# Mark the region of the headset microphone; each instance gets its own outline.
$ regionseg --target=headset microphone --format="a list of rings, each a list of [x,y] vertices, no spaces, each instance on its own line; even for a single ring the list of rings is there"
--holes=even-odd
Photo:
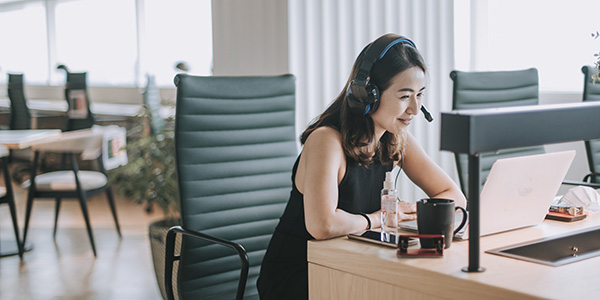
[[[430,113],[423,104],[421,107],[421,111],[423,112],[425,118],[428,122],[432,122],[433,120],[433,119]]]

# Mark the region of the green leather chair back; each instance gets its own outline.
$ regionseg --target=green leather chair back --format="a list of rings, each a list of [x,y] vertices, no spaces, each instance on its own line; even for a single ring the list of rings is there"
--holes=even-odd
[[[584,80],[583,101],[600,101],[600,81],[598,81],[594,84],[592,76],[599,71],[593,66],[585,66],[581,68],[584,75]],[[588,161],[589,168],[591,173],[600,173],[600,139],[585,141],[586,152]],[[591,182],[597,183],[600,182],[600,177],[595,176],[591,176]]]
[[[10,108],[10,119],[9,128],[12,130],[16,130],[31,129],[31,114],[26,102],[24,91],[23,74],[8,74],[8,86],[7,90],[11,105]]]
[[[524,70],[483,72],[451,71],[450,76],[453,81],[453,110],[475,109],[499,107],[534,105],[539,104],[539,90],[537,69],[532,68]],[[543,145],[535,147],[503,150],[492,154],[484,154],[480,155],[481,185],[483,185],[493,164],[497,159],[501,158],[545,153]],[[468,196],[468,156],[464,154],[455,154],[455,159],[462,191]]]
[[[183,229],[200,232],[242,244],[249,256],[250,268],[246,289],[244,295],[246,299],[257,299],[256,281],[264,254],[274,230],[287,202],[291,188],[291,170],[297,155],[295,127],[295,78],[291,75],[268,77],[203,77],[180,74],[176,76],[177,96],[175,127],[176,158],[180,193],[180,209]],[[237,286],[240,264],[237,254],[227,248],[198,240],[184,238],[178,272],[179,295],[184,299],[233,299]]]

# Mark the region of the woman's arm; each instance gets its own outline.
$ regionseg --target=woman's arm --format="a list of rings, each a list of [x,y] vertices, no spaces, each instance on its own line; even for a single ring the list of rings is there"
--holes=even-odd
[[[334,129],[327,127],[321,127],[312,132],[304,145],[295,179],[296,186],[304,196],[305,225],[308,231],[315,239],[327,239],[367,229],[367,220],[361,215],[351,214],[338,208],[338,186],[345,174],[346,168],[346,162],[342,147],[340,134]],[[369,215],[372,228],[379,227],[380,221],[379,211]]]
[[[405,152],[405,157],[403,169],[409,178],[427,194],[431,198],[442,198],[451,199],[455,201],[456,206],[466,207],[466,199],[462,192],[454,182],[436,163],[432,161],[422,148],[418,144],[415,138],[411,134],[407,134],[408,141]]]

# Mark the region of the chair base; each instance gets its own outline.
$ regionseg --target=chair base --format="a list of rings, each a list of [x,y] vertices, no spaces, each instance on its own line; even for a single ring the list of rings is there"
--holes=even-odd
[[[0,257],[5,257],[10,256],[19,255],[19,250],[16,244],[16,241],[12,240],[0,240]],[[23,248],[23,252],[27,252],[32,250],[34,246],[30,243],[26,243]]]

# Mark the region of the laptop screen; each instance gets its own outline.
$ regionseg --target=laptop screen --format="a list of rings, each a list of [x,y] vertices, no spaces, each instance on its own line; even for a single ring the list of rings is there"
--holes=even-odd
[[[539,224],[543,221],[553,200],[556,195],[567,172],[575,156],[575,151],[558,152],[499,159],[494,163],[480,194],[480,232],[481,236]],[[416,221],[400,222],[400,228],[407,231],[417,231]],[[462,236],[458,233],[456,238],[468,239],[468,226],[466,226]],[[460,216],[456,215],[455,221],[460,221]]]

